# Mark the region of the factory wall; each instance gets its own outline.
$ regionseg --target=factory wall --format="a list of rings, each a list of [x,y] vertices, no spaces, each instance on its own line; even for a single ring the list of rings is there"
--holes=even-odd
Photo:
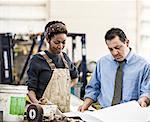
[[[137,50],[136,44],[137,38],[137,24],[136,20],[137,16],[136,9],[136,0],[37,0],[39,1],[33,0],[25,0],[27,1],[19,0],[15,2],[11,0],[4,1],[6,0],[1,0],[0,3],[1,7],[0,8],[0,32],[27,33],[33,33],[42,32],[46,23],[50,20],[60,20],[66,23],[68,28],[69,32],[78,33],[86,33],[86,39],[87,57],[88,59],[97,61],[101,57],[109,52],[106,46],[104,38],[106,31],[112,27],[118,27],[123,29],[126,33],[131,45],[136,52]],[[78,61],[81,57],[81,52],[79,48],[76,55]],[[67,48],[71,48],[71,42],[67,41],[68,45]],[[78,48],[81,46],[80,39],[77,43]]]
[[[69,31],[72,32],[82,33],[86,33],[87,37],[86,42],[87,40],[87,58],[89,59],[96,60],[96,61],[102,56],[108,53],[109,53],[105,43],[104,36],[107,30],[113,27],[118,27],[123,29],[126,33],[131,45],[136,52],[136,1],[134,0],[52,0],[51,3],[51,19],[56,19],[64,21],[68,26]]]

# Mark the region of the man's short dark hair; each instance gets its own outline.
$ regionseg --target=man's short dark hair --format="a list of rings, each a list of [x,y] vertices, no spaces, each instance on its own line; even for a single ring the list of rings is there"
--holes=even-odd
[[[127,38],[125,33],[123,32],[124,31],[119,28],[111,28],[111,29],[107,31],[105,37],[105,41],[114,39],[117,35],[118,36],[120,40],[124,43],[125,42]]]

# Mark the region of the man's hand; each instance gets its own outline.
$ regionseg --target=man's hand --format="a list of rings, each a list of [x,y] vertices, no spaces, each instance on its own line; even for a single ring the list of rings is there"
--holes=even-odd
[[[138,101],[141,107],[147,107],[149,105],[150,101],[146,96],[144,96],[140,98],[139,99]]]
[[[78,111],[83,112],[87,110],[88,110],[88,106],[87,106],[83,104],[84,105],[79,106]]]
[[[83,105],[79,106],[78,111],[83,112],[87,110],[88,110],[89,106],[93,103],[93,100],[90,98],[86,98],[84,101]]]

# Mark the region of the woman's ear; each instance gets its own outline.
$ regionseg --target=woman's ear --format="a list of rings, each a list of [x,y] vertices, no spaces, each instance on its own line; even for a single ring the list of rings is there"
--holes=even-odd
[[[45,37],[47,42],[50,43],[50,38],[49,40],[48,36]]]
[[[46,40],[49,40],[47,35],[45,36]]]

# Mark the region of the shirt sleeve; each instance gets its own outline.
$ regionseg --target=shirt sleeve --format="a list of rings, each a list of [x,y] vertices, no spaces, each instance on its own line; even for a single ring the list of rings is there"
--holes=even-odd
[[[90,98],[95,101],[97,101],[97,98],[100,93],[100,88],[101,86],[100,81],[101,77],[100,73],[101,75],[100,70],[100,62],[101,61],[97,62],[97,64],[92,76],[92,77],[89,83],[86,87],[85,91],[85,95],[84,98]]]
[[[26,83],[27,87],[28,85],[28,90],[31,90],[36,91],[38,83],[38,77],[40,66],[37,59],[36,55],[32,57],[30,61],[29,67],[27,71],[28,79]]]
[[[79,78],[78,77],[78,73],[77,69],[73,63],[71,63],[70,68],[70,73],[71,79]]]
[[[150,64],[149,64],[145,66],[143,74],[143,79],[141,83],[141,88],[140,93],[141,91],[140,96],[140,97],[145,96],[149,98],[150,100]]]

